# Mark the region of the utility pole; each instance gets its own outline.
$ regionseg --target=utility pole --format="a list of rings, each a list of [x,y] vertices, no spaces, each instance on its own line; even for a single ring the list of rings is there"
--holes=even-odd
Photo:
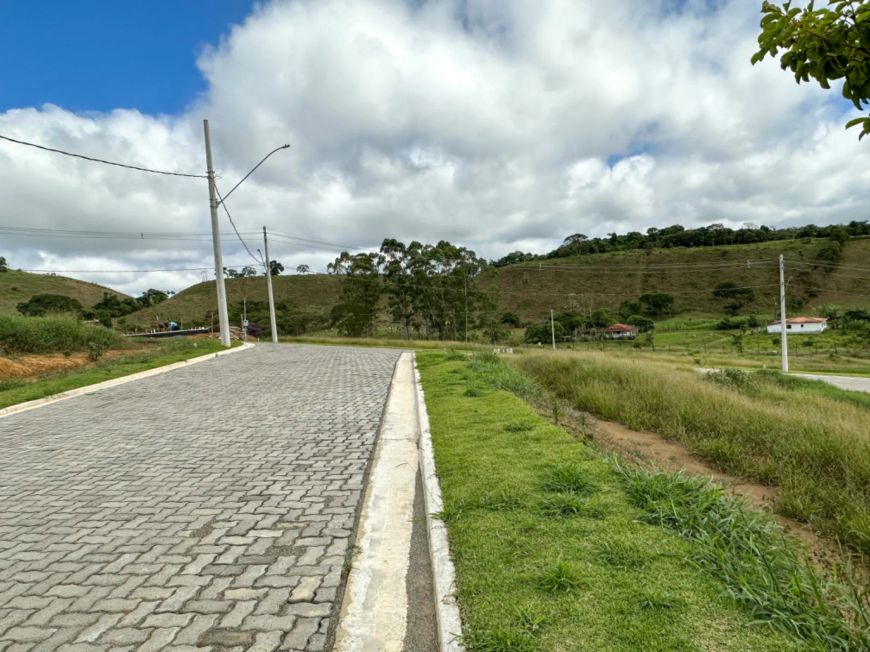
[[[271,261],[269,257],[267,234],[266,226],[263,227],[264,247],[264,251],[266,263],[266,269],[267,289],[270,314],[270,324],[273,343],[278,343],[278,335],[274,300],[272,282]]]
[[[552,348],[555,352],[556,349],[556,344],[554,324],[554,314],[553,309],[550,310],[551,322],[551,328]]]
[[[468,341],[468,311],[467,288],[467,284],[468,276],[466,268],[464,279],[464,300],[465,322],[464,339],[467,344]]]
[[[246,314],[246,297],[243,297],[243,302],[242,327],[242,338],[245,343],[247,340],[247,330],[248,322]]]
[[[781,353],[782,373],[789,373],[787,334],[786,315],[786,301],[784,271],[784,257],[780,253],[779,260],[780,292],[780,314],[781,336]]]
[[[218,203],[216,195],[215,182],[208,119],[203,120],[209,190],[209,197],[215,269],[220,330],[220,341],[225,347],[230,347],[230,335],[221,247],[217,207]]]

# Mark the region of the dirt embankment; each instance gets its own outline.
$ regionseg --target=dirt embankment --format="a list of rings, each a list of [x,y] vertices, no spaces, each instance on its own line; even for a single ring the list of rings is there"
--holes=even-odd
[[[844,562],[844,552],[835,541],[818,535],[809,525],[774,513],[773,509],[778,497],[778,489],[721,472],[677,443],[667,440],[656,433],[632,430],[619,423],[599,420],[587,414],[569,408],[567,415],[568,426],[575,430],[592,434],[594,440],[601,446],[629,460],[645,465],[652,465],[666,471],[681,471],[689,474],[707,477],[727,487],[735,494],[744,498],[750,505],[769,512],[786,531],[800,539],[804,544],[811,559],[820,566],[829,569]],[[853,559],[853,563],[862,576],[870,577],[870,565],[867,560]]]
[[[48,374],[94,365],[93,361],[89,360],[86,353],[77,352],[66,355],[61,353],[24,355],[12,357],[0,357],[0,380],[20,379],[25,380],[33,380]],[[103,354],[102,359],[111,359],[134,353],[140,349],[123,349],[125,350],[108,351]]]

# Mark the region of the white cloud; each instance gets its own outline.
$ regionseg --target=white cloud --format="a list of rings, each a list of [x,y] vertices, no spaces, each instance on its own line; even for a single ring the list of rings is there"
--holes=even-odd
[[[220,185],[224,191],[266,152],[287,141],[293,148],[275,155],[227,202],[242,231],[255,232],[264,224],[277,231],[340,244],[375,246],[384,238],[458,241],[494,258],[514,249],[548,250],[569,233],[603,234],[672,224],[763,223],[772,226],[865,219],[870,207],[870,148],[842,128],[847,113],[833,95],[809,85],[798,86],[773,60],[750,66],[759,15],[757,1],[689,2],[679,11],[668,2],[579,3],[569,0],[501,2],[434,0],[417,7],[397,0],[301,0],[264,4],[197,59],[209,89],[180,116],[150,116],[131,111],[78,115],[52,105],[0,113],[0,133],[110,159],[200,174],[204,166],[201,117],[210,117]],[[204,181],[161,177],[89,164],[5,143],[0,146],[0,172],[4,180],[4,226],[208,234],[209,220]],[[15,266],[64,269],[166,269],[209,265],[208,237],[173,242],[71,238],[4,238],[0,250]],[[179,288],[199,278],[199,273],[123,275],[106,272],[92,279],[134,292],[150,287]],[[278,238],[271,249],[289,268],[303,262],[321,270],[336,251]],[[228,264],[249,261],[222,216]]]

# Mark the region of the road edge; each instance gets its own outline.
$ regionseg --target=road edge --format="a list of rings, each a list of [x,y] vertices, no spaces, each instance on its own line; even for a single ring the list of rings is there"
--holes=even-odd
[[[430,561],[432,569],[437,635],[440,652],[464,652],[465,648],[462,642],[462,624],[456,594],[456,582],[455,569],[449,547],[446,527],[443,521],[435,515],[443,512],[443,501],[436,470],[429,419],[420,375],[416,362],[415,352],[412,359],[416,389],[418,426],[420,435],[419,446],[419,462],[423,485],[424,501],[429,547]]]
[[[136,373],[70,390],[49,396],[9,406],[0,410],[0,418],[42,407],[60,401],[96,392],[106,388],[113,387],[202,362],[226,355],[240,352],[254,347],[254,343],[243,343],[241,346],[214,353],[210,353]]]

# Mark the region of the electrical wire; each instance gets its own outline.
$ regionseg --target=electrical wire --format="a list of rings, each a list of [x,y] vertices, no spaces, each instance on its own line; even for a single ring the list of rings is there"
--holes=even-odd
[[[207,179],[207,175],[175,172],[148,168],[101,159],[67,151],[49,147],[26,141],[16,139],[0,134],[0,139],[14,143],[35,148],[46,151],[93,162],[101,163],[107,165],[155,174],[170,176]]]
[[[262,259],[255,256],[253,254],[239,232],[222,196],[219,191],[216,184],[214,184],[215,191],[221,201],[219,202],[227,216],[237,237],[248,254],[257,264],[265,265]]]

